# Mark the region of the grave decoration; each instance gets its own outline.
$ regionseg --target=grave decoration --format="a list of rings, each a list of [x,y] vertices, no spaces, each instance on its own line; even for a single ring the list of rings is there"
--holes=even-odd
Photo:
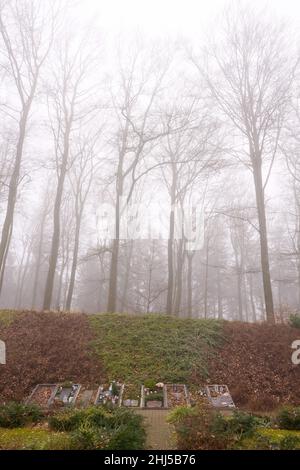
[[[141,402],[141,406],[147,408],[160,408],[165,407],[166,397],[166,389],[163,383],[154,383],[156,382],[148,379],[142,387],[141,396],[142,394]]]
[[[166,405],[168,408],[172,408],[178,406],[185,406],[190,405],[189,395],[188,392],[187,386],[184,384],[165,384],[166,390],[167,403]]]
[[[207,396],[205,389],[199,389],[199,387],[194,385],[193,385],[189,387],[189,401],[191,406],[194,406],[198,405],[203,406],[207,405],[208,401]]]
[[[38,384],[33,390],[31,394],[27,400],[26,401],[27,404],[35,404],[41,407],[42,408],[46,408],[48,407],[52,404],[58,390],[59,386],[56,384]]]
[[[56,394],[54,398],[53,405],[59,406],[74,405],[76,399],[81,387],[79,384],[74,384],[71,382],[66,382],[60,385],[59,384]]]
[[[101,385],[99,386],[95,402],[95,405],[102,405],[121,406],[122,401],[122,397],[124,386],[123,384],[116,381],[112,381],[109,385],[107,384]]]
[[[235,405],[232,398],[228,388],[227,385],[209,385],[205,387],[205,389],[206,395],[208,400],[213,407],[220,408],[235,408]]]
[[[125,386],[124,384],[124,389],[122,399],[122,405],[126,407],[137,407],[140,405],[141,393],[141,389],[140,385],[134,384],[126,384]]]

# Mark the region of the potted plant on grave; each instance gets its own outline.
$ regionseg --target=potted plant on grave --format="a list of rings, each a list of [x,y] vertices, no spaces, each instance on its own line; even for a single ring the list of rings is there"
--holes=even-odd
[[[147,408],[160,408],[164,407],[164,384],[162,383],[158,383],[154,380],[150,379],[146,380],[144,384],[142,389],[143,393],[143,405]]]

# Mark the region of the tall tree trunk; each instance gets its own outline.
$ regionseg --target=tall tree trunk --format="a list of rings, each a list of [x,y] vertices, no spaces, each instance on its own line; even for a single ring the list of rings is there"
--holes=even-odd
[[[126,250],[126,265],[125,269],[124,282],[122,298],[121,303],[121,312],[125,311],[126,302],[128,290],[129,281],[130,267],[132,254],[133,248],[133,242],[131,239],[130,242],[129,250]]]
[[[262,171],[260,158],[256,157],[252,158],[253,164],[253,171],[255,187],[256,200],[258,216],[259,226],[260,245],[261,261],[264,296],[267,323],[275,323],[274,307],[269,264],[269,255],[267,233],[266,215],[265,208],[264,191],[262,179]]]
[[[174,277],[173,254],[173,250],[174,234],[175,222],[174,209],[172,206],[169,221],[169,228],[168,251],[168,279],[167,292],[166,315],[172,315],[173,311],[173,301],[174,281]]]
[[[180,311],[182,295],[183,270],[184,264],[183,242],[183,238],[178,242],[177,263],[177,275],[176,290],[174,306],[174,313],[176,316],[180,316]]]
[[[0,284],[0,294],[2,288],[5,266],[13,228],[13,221],[17,195],[17,190],[19,182],[22,158],[29,112],[32,100],[31,98],[30,100],[24,109],[19,126],[19,135],[13,172],[10,180],[8,194],[8,199],[5,217],[2,230],[0,245],[0,272],[2,280]]]
[[[31,243],[30,245],[27,254],[25,263],[23,271],[21,278],[20,286],[19,291],[19,295],[17,305],[17,309],[20,309],[22,305],[22,301],[24,286],[25,281],[26,277],[29,267],[30,260],[31,256]]]
[[[112,249],[110,269],[109,280],[109,288],[108,297],[107,312],[112,313],[116,312],[117,298],[117,293],[118,271],[118,263],[120,243],[120,201],[119,196],[117,196],[115,218],[115,239],[113,240]]]
[[[66,302],[66,311],[70,311],[71,308],[74,289],[76,275],[78,260],[79,245],[80,235],[81,221],[82,217],[82,213],[80,213],[76,218],[75,238],[74,243],[73,255],[70,279],[67,297]]]
[[[51,307],[56,269],[57,264],[60,240],[60,216],[64,184],[67,172],[67,165],[69,157],[69,144],[71,128],[71,122],[68,122],[64,137],[64,148],[62,162],[58,180],[54,209],[54,219],[52,240],[48,272],[45,289],[43,309],[48,311]]]
[[[34,278],[33,289],[32,300],[31,304],[33,310],[36,308],[36,301],[38,285],[39,278],[41,265],[42,252],[44,237],[44,227],[46,216],[46,214],[43,214],[42,222],[41,223],[40,234],[38,250],[38,254],[37,259],[35,273]]]
[[[250,298],[252,314],[252,318],[254,323],[258,322],[257,321],[256,309],[255,304],[253,290],[253,278],[252,273],[250,273],[249,278],[250,297]]]
[[[208,313],[208,281],[209,261],[209,238],[207,238],[206,249],[206,256],[205,269],[204,288],[204,317],[206,320]]]
[[[241,274],[239,271],[239,266],[236,268],[238,269],[237,278],[237,286],[238,304],[238,317],[239,321],[243,321],[243,313],[242,294],[242,281]]]
[[[19,301],[19,296],[21,280],[24,263],[26,252],[26,246],[25,246],[23,251],[20,264],[18,270],[17,283],[16,288],[15,303],[15,309],[17,309]]]
[[[176,170],[173,164],[172,169],[172,175],[171,200],[171,207],[169,219],[169,227],[168,250],[168,281],[167,290],[166,315],[172,315],[173,311],[173,305],[174,283],[174,273],[173,250],[175,230],[175,213],[176,191]]]
[[[218,305],[218,318],[220,321],[223,317],[223,307],[222,296],[221,279],[220,272],[220,268],[217,268],[217,287]]]
[[[8,242],[4,256],[4,259],[3,268],[0,272],[0,294],[2,289],[3,286],[5,270],[4,267],[6,266],[6,262],[8,254],[10,242],[11,240],[13,228],[13,223],[10,228],[9,239],[8,237]]]
[[[187,258],[188,259],[187,266],[187,314],[188,318],[192,318],[193,298],[192,278],[193,266],[193,254],[188,253]]]

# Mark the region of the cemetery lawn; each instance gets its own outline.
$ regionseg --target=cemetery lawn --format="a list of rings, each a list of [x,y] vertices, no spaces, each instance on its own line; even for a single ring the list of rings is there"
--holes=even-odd
[[[48,430],[32,428],[20,428],[8,429],[0,428],[0,450],[63,450],[69,448],[69,434],[53,432]]]
[[[129,383],[142,383],[150,379],[157,381],[176,383],[190,383],[193,375],[206,379],[208,375],[208,365],[215,350],[222,341],[222,323],[214,320],[182,319],[153,314],[142,316],[138,316],[119,314],[103,314],[90,316],[89,320],[94,334],[93,347],[96,355],[99,359],[109,380],[117,379]]]

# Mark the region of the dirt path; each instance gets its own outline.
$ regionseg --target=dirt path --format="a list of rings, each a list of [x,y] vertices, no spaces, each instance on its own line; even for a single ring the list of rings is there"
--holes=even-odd
[[[166,418],[170,410],[152,410],[136,410],[137,413],[145,417],[145,421],[147,432],[147,439],[146,446],[148,450],[170,450],[174,448],[174,444],[172,436],[172,429],[170,425],[166,422]]]

